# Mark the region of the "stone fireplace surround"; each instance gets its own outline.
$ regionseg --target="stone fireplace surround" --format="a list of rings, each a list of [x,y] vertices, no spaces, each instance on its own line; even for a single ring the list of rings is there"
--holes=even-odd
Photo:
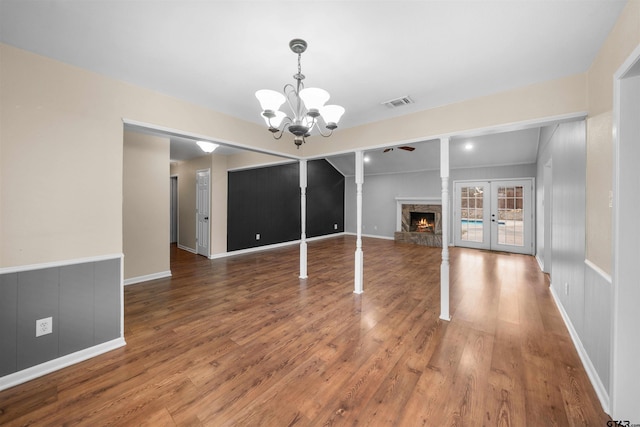
[[[410,243],[427,246],[442,247],[442,213],[441,198],[400,197],[396,197],[397,208],[396,223],[396,231],[394,234],[394,240],[400,242]],[[410,212],[435,213],[435,221],[434,232],[410,232]]]

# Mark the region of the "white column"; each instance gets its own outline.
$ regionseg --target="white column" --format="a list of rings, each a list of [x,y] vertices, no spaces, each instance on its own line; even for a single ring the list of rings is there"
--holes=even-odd
[[[362,151],[356,151],[355,156],[355,179],[356,187],[357,209],[357,235],[355,257],[354,293],[359,294],[363,293],[363,262],[362,239],[362,188],[364,177],[363,168],[364,170],[364,157]]]
[[[307,278],[307,254],[306,231],[306,199],[307,177],[307,160],[299,160],[300,165],[299,169],[301,196],[300,200],[301,206],[301,232],[300,255],[300,274],[299,278]]]
[[[450,321],[449,305],[450,307],[449,296],[449,252],[448,248],[449,244],[449,175],[449,138],[440,138],[440,164],[442,187],[441,203],[442,211],[442,252],[441,275],[441,310],[440,319]]]

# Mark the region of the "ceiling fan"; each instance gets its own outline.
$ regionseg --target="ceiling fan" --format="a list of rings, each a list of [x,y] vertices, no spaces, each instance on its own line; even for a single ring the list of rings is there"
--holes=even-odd
[[[397,147],[394,148],[396,148],[404,150],[411,152],[415,150],[415,147],[407,146],[401,146]],[[393,146],[392,148],[387,148],[382,152],[386,153],[394,150]]]

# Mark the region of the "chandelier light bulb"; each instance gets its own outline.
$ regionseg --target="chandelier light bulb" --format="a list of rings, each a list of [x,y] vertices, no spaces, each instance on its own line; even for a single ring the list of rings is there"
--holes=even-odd
[[[313,111],[317,114],[319,110],[323,107],[330,97],[329,93],[323,89],[317,88],[305,88],[300,91],[299,96],[303,101],[306,108],[309,112]]]
[[[263,116],[263,120],[264,118],[266,124],[271,128],[278,128],[281,124],[286,115],[284,112],[280,111],[274,111],[272,117],[268,117],[264,115]]]
[[[283,94],[273,90],[264,89],[256,91],[255,95],[259,102],[261,106],[263,111],[267,111],[276,112],[285,101],[286,99]]]
[[[327,105],[320,108],[320,113],[322,117],[327,124],[328,128],[330,124],[337,125],[342,115],[344,114],[345,110],[342,106],[336,105]]]

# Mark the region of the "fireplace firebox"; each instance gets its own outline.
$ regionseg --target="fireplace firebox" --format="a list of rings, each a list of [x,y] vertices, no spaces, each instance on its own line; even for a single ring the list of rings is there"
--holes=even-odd
[[[442,208],[441,204],[426,202],[428,203],[398,203],[398,211],[399,219],[394,237],[395,241],[400,242],[411,243],[420,245],[438,247],[442,247]]]
[[[435,212],[416,212],[410,211],[410,219],[409,232],[426,232],[433,233],[435,230]]]

